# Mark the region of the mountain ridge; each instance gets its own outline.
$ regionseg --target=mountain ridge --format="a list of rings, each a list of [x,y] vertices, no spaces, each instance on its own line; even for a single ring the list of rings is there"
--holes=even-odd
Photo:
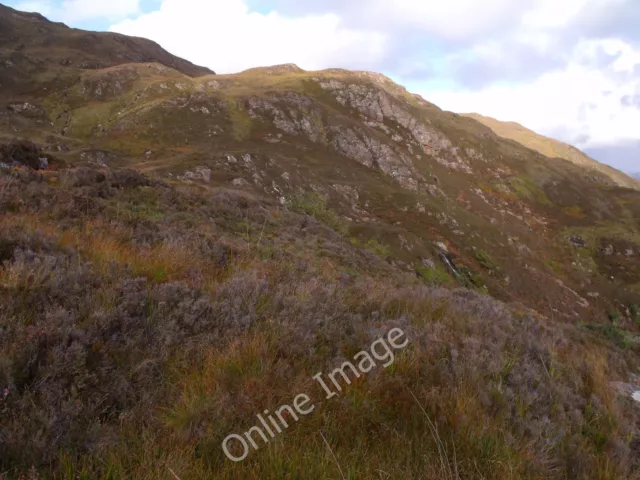
[[[0,83],[5,91],[10,87],[14,95],[20,92],[27,93],[35,87],[32,80],[35,75],[55,76],[64,77],[74,70],[106,68],[128,62],[156,62],[177,70],[189,76],[209,75],[216,73],[205,67],[197,66],[188,61],[172,55],[151,40],[123,35],[110,32],[89,32],[68,27],[62,23],[52,22],[39,14],[21,12],[0,4],[0,64],[3,68],[0,72]]]
[[[603,173],[613,180],[617,185],[629,188],[640,189],[640,182],[625,173],[591,158],[586,154],[573,146],[548,137],[543,136],[527,128],[516,122],[504,122],[476,113],[467,113],[462,115],[472,118],[486,125],[499,135],[518,142],[541,153],[550,157],[559,157],[586,168]]]

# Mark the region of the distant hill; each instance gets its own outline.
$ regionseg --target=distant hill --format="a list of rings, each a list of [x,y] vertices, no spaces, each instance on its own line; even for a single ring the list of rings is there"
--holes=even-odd
[[[612,180],[616,185],[640,190],[640,182],[626,174],[614,168],[599,162],[572,146],[554,139],[543,136],[515,122],[504,122],[475,113],[462,115],[476,120],[492,129],[498,136],[513,140],[546,156],[553,158],[561,158],[588,169],[600,172]]]
[[[214,74],[209,68],[199,66],[171,54],[151,40],[107,32],[92,32],[69,28],[64,24],[50,21],[39,14],[21,12],[0,4],[0,93],[7,92],[10,87],[14,94],[18,92],[29,92],[48,79],[65,77],[71,69],[96,70],[128,63],[154,62],[162,64],[190,77]],[[38,83],[34,82],[38,76]]]

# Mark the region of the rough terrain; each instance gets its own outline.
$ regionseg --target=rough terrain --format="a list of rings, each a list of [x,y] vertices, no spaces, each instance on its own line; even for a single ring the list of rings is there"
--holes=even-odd
[[[634,478],[640,471],[640,405],[631,398],[638,385],[640,341],[640,191],[620,185],[605,172],[547,155],[501,136],[474,119],[444,111],[379,74],[341,70],[306,72],[293,65],[258,68],[233,75],[217,75],[172,56],[147,40],[78,31],[0,5],[0,478],[69,478],[340,478]],[[311,375],[334,368],[395,326],[406,330],[412,345],[393,366],[356,380],[339,399],[317,401],[318,410],[241,463],[227,461],[220,447],[222,438],[255,425],[255,415],[312,388]]]

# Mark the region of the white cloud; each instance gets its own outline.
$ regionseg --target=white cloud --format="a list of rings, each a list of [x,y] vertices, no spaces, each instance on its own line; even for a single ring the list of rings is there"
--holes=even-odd
[[[36,0],[34,1],[25,1],[18,4],[16,8],[23,11],[36,11],[52,19],[62,21],[68,23],[80,22],[95,19],[105,19],[115,21],[140,12],[140,0],[65,0],[59,3],[52,0]]]
[[[412,0],[374,0],[366,2],[362,6],[361,15],[375,20],[377,26],[388,25],[394,25],[402,28],[411,27],[419,29],[429,34],[445,39],[458,41],[470,39],[486,33],[506,22],[520,9],[519,3],[511,0],[485,0],[481,2],[474,0],[449,0],[445,1],[437,0],[428,1]]]
[[[308,15],[297,17],[288,17],[275,12],[264,14],[251,12],[243,0],[164,0],[159,10],[141,16],[134,20],[126,20],[110,27],[115,32],[151,38],[173,53],[185,57],[194,62],[208,66],[219,73],[235,72],[252,67],[285,63],[296,63],[302,68],[311,70],[337,66],[360,68],[376,65],[386,53],[386,36],[375,31],[350,29],[343,26],[339,16],[332,14]]]
[[[633,96],[640,93],[640,79],[631,74],[636,66],[640,64],[640,51],[619,40],[583,41],[574,50],[572,58],[564,68],[546,73],[526,83],[493,85],[474,91],[443,90],[420,93],[444,109],[460,112],[477,112],[505,121],[516,121],[540,133],[559,137],[582,148],[589,148],[630,143],[640,140],[640,109],[635,105],[625,105],[621,100],[625,95]],[[608,68],[601,68],[586,61],[595,57],[600,49],[612,55],[619,54],[617,58]]]
[[[532,8],[524,12],[522,19],[522,26],[529,29],[555,29],[564,27],[574,21],[588,4],[593,3],[593,0],[537,0]]]
[[[98,1],[92,0],[64,0],[61,7],[69,21],[79,21],[96,18],[118,19],[139,13],[140,9],[140,0],[102,0]]]

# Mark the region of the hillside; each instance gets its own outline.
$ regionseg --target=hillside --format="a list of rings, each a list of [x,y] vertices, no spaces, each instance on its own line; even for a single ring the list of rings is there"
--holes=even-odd
[[[615,185],[636,189],[640,189],[640,183],[624,173],[604,164],[598,162],[574,147],[564,143],[538,134],[514,122],[502,122],[492,118],[473,113],[465,116],[476,120],[492,129],[496,134],[502,137],[513,140],[544,155],[552,158],[556,157],[567,160],[577,165],[603,174],[611,179]]]
[[[98,70],[129,62],[154,62],[162,64],[189,76],[201,76],[215,73],[207,68],[197,66],[164,50],[156,43],[146,39],[129,37],[120,34],[89,32],[70,28],[62,24],[49,21],[37,13],[26,13],[15,10],[0,4],[0,86],[0,98],[10,93],[16,101],[16,95],[27,95],[35,89],[45,87],[50,82],[74,82],[77,78],[77,70]]]
[[[335,69],[307,73],[294,65],[255,68],[235,75],[204,74],[158,50],[153,57],[110,54],[97,44],[81,43],[96,68],[47,60],[79,54],[64,38],[91,35],[0,7],[0,23],[29,22],[0,39],[1,60],[20,57],[32,30],[46,29],[49,46],[32,47],[23,67],[13,61],[0,71],[0,473],[1,478],[221,479],[332,478],[498,479],[635,478],[640,472],[640,404],[631,397],[640,387],[640,191],[615,185],[605,174],[545,155],[502,137],[475,120],[444,111],[379,74]],[[246,432],[302,394],[309,394],[314,412],[289,419],[282,432],[266,429],[243,461],[231,461],[221,447],[228,435]],[[342,387],[329,399],[313,377],[333,371]],[[410,342],[406,348],[385,351],[380,341],[399,328]],[[355,373],[343,365],[367,350],[373,366],[361,360]],[[144,40],[119,37],[125,45],[148,45]]]

